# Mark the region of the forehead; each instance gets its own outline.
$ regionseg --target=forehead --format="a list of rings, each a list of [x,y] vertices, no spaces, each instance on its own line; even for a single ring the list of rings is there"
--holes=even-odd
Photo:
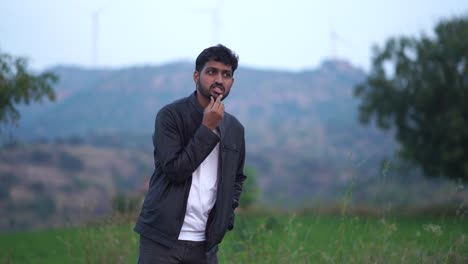
[[[205,65],[203,68],[204,69],[211,68],[215,68],[219,70],[226,71],[232,71],[232,66],[230,65],[224,64],[224,63],[212,60],[209,60]]]

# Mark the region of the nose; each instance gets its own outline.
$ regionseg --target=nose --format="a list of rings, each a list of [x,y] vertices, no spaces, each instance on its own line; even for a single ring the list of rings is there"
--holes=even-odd
[[[223,83],[224,81],[224,79],[222,73],[218,73],[216,76],[216,77],[215,81],[219,83]]]

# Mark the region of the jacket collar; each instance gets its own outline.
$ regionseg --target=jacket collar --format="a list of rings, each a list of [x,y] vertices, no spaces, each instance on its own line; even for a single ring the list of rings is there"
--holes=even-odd
[[[197,91],[195,91],[189,96],[189,100],[194,108],[195,108],[197,112],[202,114],[204,113],[204,109],[200,104],[197,99],[196,95]]]

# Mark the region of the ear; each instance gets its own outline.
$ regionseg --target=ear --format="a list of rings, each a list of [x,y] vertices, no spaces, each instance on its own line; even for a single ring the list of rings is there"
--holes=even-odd
[[[194,71],[193,75],[193,79],[196,85],[198,83],[199,79],[199,72],[198,71]]]

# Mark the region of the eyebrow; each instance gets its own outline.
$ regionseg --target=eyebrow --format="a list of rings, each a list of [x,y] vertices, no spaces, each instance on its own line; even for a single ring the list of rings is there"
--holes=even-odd
[[[210,66],[211,67],[207,67],[206,70],[215,70],[225,72],[231,72],[232,74],[232,70],[222,69],[216,67]]]

